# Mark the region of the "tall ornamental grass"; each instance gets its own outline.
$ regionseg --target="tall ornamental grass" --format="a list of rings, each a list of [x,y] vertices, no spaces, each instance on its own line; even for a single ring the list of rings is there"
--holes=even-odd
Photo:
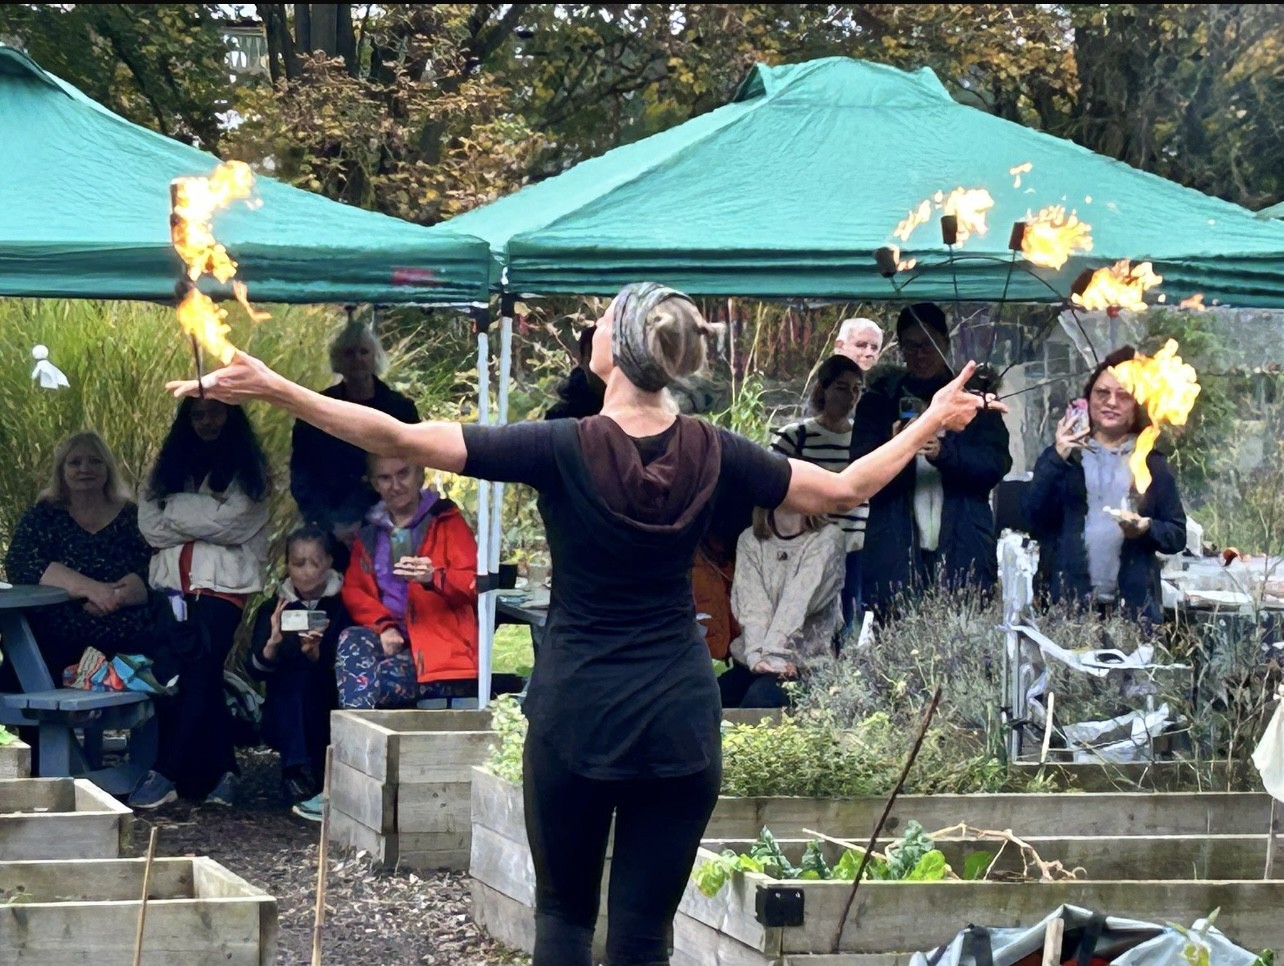
[[[54,447],[64,436],[87,428],[99,431],[116,453],[128,481],[140,488],[175,413],[176,403],[164,390],[166,380],[193,376],[194,366],[190,344],[182,335],[172,309],[135,301],[0,300],[0,451],[6,456],[0,463],[0,546],[7,546],[14,524],[48,479]],[[258,324],[249,323],[233,305],[233,341],[293,379],[318,388],[331,384],[326,345],[343,318],[337,310],[319,307],[265,306],[273,318]],[[273,528],[277,535],[294,522],[295,509],[288,491],[290,416],[256,403],[249,407],[251,419],[260,436],[273,469]],[[32,379],[32,348],[40,343],[48,347],[50,360],[66,374],[71,387],[58,390],[40,389]],[[396,363],[404,367],[413,355],[404,343],[389,347]]]

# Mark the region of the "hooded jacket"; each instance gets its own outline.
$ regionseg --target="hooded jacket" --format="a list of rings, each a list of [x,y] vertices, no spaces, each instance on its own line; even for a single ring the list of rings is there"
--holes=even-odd
[[[328,671],[329,682],[334,683],[334,666],[338,638],[351,622],[340,595],[343,583],[343,576],[331,569],[321,596],[317,601],[302,601],[288,578],[281,583],[277,598],[265,600],[260,606],[255,616],[250,645],[250,653],[245,662],[246,673],[253,679],[265,681],[280,671],[289,671],[312,666]],[[271,620],[279,598],[287,602],[284,610],[302,610],[313,609],[323,611],[330,622],[323,635],[318,662],[311,662],[301,651],[298,632],[284,632],[275,659],[269,661],[265,656],[264,649],[271,634]]]
[[[392,529],[382,502],[371,511],[371,521],[359,531],[345,577],[342,599],[354,623],[380,633],[391,627],[400,627],[408,640],[419,683],[477,678],[478,671],[477,572],[477,545],[469,526],[453,502],[439,498],[411,527],[411,545],[417,547],[417,555],[430,557],[435,568],[429,585],[408,581],[405,620],[399,620],[384,603],[376,572],[376,561],[381,535]]]

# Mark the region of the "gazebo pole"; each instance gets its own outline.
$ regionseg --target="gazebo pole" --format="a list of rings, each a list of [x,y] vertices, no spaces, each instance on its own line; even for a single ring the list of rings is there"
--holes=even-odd
[[[500,363],[497,392],[497,424],[502,426],[508,423],[509,391],[512,363],[512,319],[516,296],[506,292],[501,296]],[[493,642],[496,619],[497,589],[488,593],[486,632],[487,648],[484,654],[479,651],[479,707],[486,707],[489,700],[492,676]],[[488,558],[491,572],[498,575],[502,551],[502,520],[504,483],[493,483],[493,492],[491,497]]]
[[[492,597],[483,590],[489,582],[491,541],[488,530],[491,522],[490,504],[492,484],[478,480],[477,539],[477,558],[478,592],[477,603],[479,636],[478,649],[479,678],[478,687],[478,707],[485,707],[489,696],[490,665],[493,640],[493,622],[489,616]],[[489,398],[490,387],[489,368],[489,310],[485,305],[474,309],[473,317],[477,338],[477,348],[479,425],[489,425]]]

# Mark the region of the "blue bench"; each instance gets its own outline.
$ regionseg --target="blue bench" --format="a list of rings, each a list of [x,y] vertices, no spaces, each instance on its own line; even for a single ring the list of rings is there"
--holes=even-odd
[[[127,795],[155,761],[158,748],[158,726],[151,697],[137,692],[96,692],[55,686],[25,617],[25,610],[67,602],[68,594],[56,588],[20,586],[0,592],[0,652],[16,673],[21,692],[0,694],[0,725],[37,728],[37,755],[39,777],[77,777],[91,779],[108,793]],[[129,732],[126,763],[105,767],[103,763],[103,734],[107,730]]]

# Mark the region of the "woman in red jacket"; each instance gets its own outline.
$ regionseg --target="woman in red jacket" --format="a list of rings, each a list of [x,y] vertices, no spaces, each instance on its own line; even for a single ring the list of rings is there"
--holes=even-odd
[[[349,708],[388,708],[412,706],[420,699],[472,695],[476,691],[478,639],[476,580],[477,550],[474,537],[456,505],[424,486],[424,469],[399,458],[370,456],[367,477],[382,500],[370,511],[354,545],[342,591],[343,602],[356,625],[344,632],[338,643],[336,665],[340,705]]]

